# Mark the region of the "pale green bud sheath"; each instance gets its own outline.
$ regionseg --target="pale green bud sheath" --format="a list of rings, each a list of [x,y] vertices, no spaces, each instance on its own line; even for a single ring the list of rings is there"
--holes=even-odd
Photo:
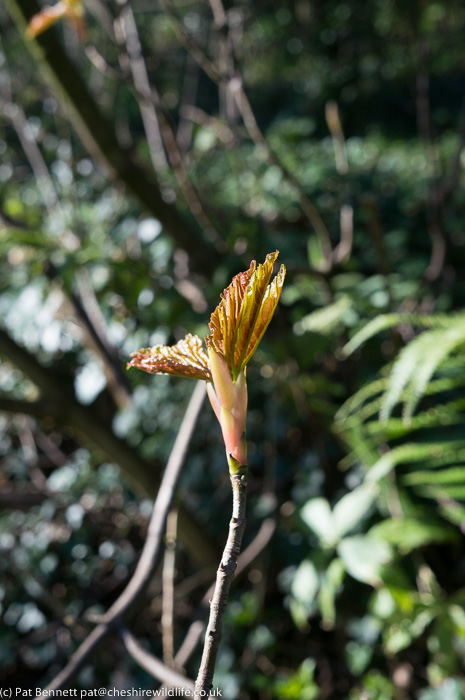
[[[214,348],[210,347],[208,351],[209,362],[214,389],[220,405],[231,412],[235,405],[235,387],[227,365],[223,355],[216,352]]]

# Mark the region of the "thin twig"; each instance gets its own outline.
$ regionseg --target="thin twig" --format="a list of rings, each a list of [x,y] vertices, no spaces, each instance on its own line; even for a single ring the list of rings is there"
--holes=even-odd
[[[180,41],[188,52],[212,81],[217,84],[224,79],[218,67],[214,64],[197,43],[189,34],[180,21],[169,0],[159,0],[160,7],[173,19],[174,29]]]
[[[76,273],[75,279],[79,295],[70,290],[65,290],[63,283],[59,286],[64,297],[70,302],[76,319],[86,333],[91,346],[103,360],[108,386],[118,406],[123,408],[131,394],[131,386],[127,376],[122,371],[118,348],[110,342],[106,323],[100,308],[88,274],[84,268]],[[50,281],[61,282],[59,278],[59,270],[48,260],[44,272]]]
[[[224,252],[225,248],[223,240],[208,216],[193,185],[189,178],[170,118],[157,89],[149,80],[142,54],[141,46],[133,13],[129,4],[126,0],[122,0],[125,4],[119,20],[115,22],[115,38],[118,45],[121,50],[121,39],[125,42],[126,50],[124,54],[120,53],[120,61],[128,60],[133,79],[130,87],[136,98],[140,107],[147,139],[151,152],[152,162],[155,172],[159,173],[169,167],[166,158],[164,165],[159,160],[158,153],[164,144],[167,155],[178,185],[193,216],[209,240],[213,242],[219,251]],[[123,69],[123,77],[127,74]]]
[[[231,147],[235,139],[234,134],[230,128],[225,124],[223,120],[211,116],[198,107],[191,105],[186,105],[181,108],[181,116],[187,120],[198,124],[208,129],[214,131],[219,140],[227,147]]]
[[[233,495],[233,511],[229,529],[229,534],[220,565],[217,572],[215,590],[210,607],[210,617],[206,632],[202,659],[195,686],[196,693],[200,695],[209,694],[213,686],[213,677],[217,655],[222,636],[222,625],[227,603],[230,585],[234,577],[245,525],[247,482],[246,466],[239,471],[239,473],[231,474],[231,480]]]
[[[174,634],[173,630],[174,608],[174,584],[176,552],[177,516],[177,510],[173,509],[168,516],[165,540],[165,552],[163,564],[162,579],[162,591],[163,601],[161,621],[162,629],[163,659],[165,664],[170,668],[174,668]]]
[[[230,47],[230,53],[229,60],[225,63],[228,72],[222,70],[223,66],[215,63],[206,55],[204,51],[191,37],[181,23],[169,0],[160,0],[160,5],[174,21],[176,34],[184,47],[209,77],[219,86],[226,86],[235,101],[245,127],[251,139],[260,150],[265,160],[279,168],[284,178],[297,194],[302,211],[315,231],[319,238],[324,260],[323,266],[325,270],[330,270],[331,264],[332,248],[328,230],[319,212],[291,171],[284,165],[276,152],[271,148],[257,123],[253,110],[244,88],[242,76],[233,60],[233,53]],[[221,0],[214,0],[215,16],[219,21],[221,16],[220,7],[222,8]]]
[[[244,551],[240,555],[235,573],[235,577],[239,576],[259,555],[269,543],[276,529],[276,521],[272,518],[267,518],[262,524],[256,536]],[[182,643],[175,656],[175,664],[177,668],[183,668],[191,656],[200,640],[205,627],[204,623],[200,619],[196,619],[191,625]],[[214,592],[215,584],[212,584],[203,597],[200,606],[201,609],[207,607]]]
[[[178,687],[186,689],[192,694],[194,687],[194,682],[184,676],[175,670],[169,667],[145,649],[129,630],[123,627],[120,630],[120,635],[126,649],[133,659],[146,671],[151,675],[169,687]]]
[[[194,391],[186,411],[166,467],[154,506],[145,543],[135,571],[127,586],[103,617],[102,621],[89,635],[73,655],[66,666],[51,682],[45,690],[50,691],[65,687],[72,680],[100,643],[115,626],[119,624],[125,615],[131,610],[151,579],[158,563],[167,518],[188,446],[205,397],[205,385],[200,381]]]
[[[444,266],[446,251],[446,239],[443,227],[441,192],[439,185],[439,157],[437,147],[433,137],[431,120],[430,97],[430,78],[427,66],[428,56],[428,47],[424,41],[420,40],[418,50],[418,66],[416,80],[416,102],[417,122],[419,135],[425,146],[426,152],[429,158],[432,171],[429,183],[429,192],[426,201],[426,211],[427,227],[432,246],[429,265],[425,273],[425,278],[431,282],[437,279],[441,274]]]
[[[6,71],[6,79],[2,88],[6,101],[0,98],[0,104],[16,132],[26,157],[34,175],[44,204],[50,217],[59,222],[64,235],[62,240],[67,239],[73,247],[79,247],[80,243],[78,238],[67,226],[64,213],[51,175],[25,114],[21,107],[13,101],[10,77]],[[130,385],[126,376],[122,373],[117,348],[110,343],[100,310],[100,323],[96,325],[97,312],[98,304],[92,287],[89,282],[85,287],[85,295],[81,294],[82,302],[72,293],[67,295],[71,302],[77,319],[82,323],[94,341],[112,380],[111,384],[114,391],[115,399],[120,406],[124,405],[125,401],[130,394]],[[78,287],[84,287],[78,272],[77,279]],[[93,319],[87,311],[91,305],[93,310]],[[53,270],[50,263],[47,270]]]
[[[92,404],[85,407],[77,401],[74,391],[72,377],[40,364],[34,355],[16,342],[0,326],[0,356],[4,356],[30,378],[39,387],[41,399],[32,402],[0,396],[0,409],[13,413],[22,413],[39,417],[52,416],[59,424],[69,426],[84,444],[89,445],[91,449],[98,448],[112,461],[119,465],[126,476],[137,490],[142,491],[147,495],[154,496],[157,491],[163,466],[156,456],[149,461],[144,459],[123,439],[114,434],[107,411],[103,409],[98,397]],[[216,547],[192,514],[185,509],[181,503],[179,507],[179,533],[187,550],[200,564],[209,566],[218,560]]]
[[[136,90],[140,95],[150,93],[150,84],[136,24],[132,10],[128,2],[120,0],[123,5],[119,20],[115,20],[115,34],[120,29],[124,37],[128,61]],[[168,163],[164,152],[158,117],[155,107],[149,100],[138,100],[145,133],[153,167],[156,173],[167,171]]]
[[[183,82],[183,86],[180,92],[179,121],[176,131],[176,140],[179,148],[182,153],[186,153],[189,149],[192,139],[193,126],[192,122],[186,115],[185,110],[191,108],[195,103],[198,90],[200,70],[198,64],[193,61],[191,57],[187,53]]]
[[[347,179],[349,168],[347,153],[344,134],[342,127],[338,106],[336,102],[331,101],[326,104],[325,115],[328,128],[332,138],[335,157],[336,169],[342,180],[342,195],[343,203],[340,210],[340,241],[333,251],[332,256],[334,262],[339,264],[347,262],[351,255],[353,240],[353,208],[350,202],[350,194]]]
[[[205,608],[208,608],[215,589],[215,583],[213,583],[206,592],[201,601],[197,618],[190,626],[183,641],[176,654],[174,660],[175,667],[179,669],[183,669],[194,652],[200,641],[205,628],[205,624],[202,620]],[[239,556],[235,574],[235,578],[242,574],[262,552],[270,542],[276,529],[276,520],[272,517],[268,517],[262,524],[258,532],[252,541],[247,547]],[[160,689],[160,696],[162,693],[162,689]]]

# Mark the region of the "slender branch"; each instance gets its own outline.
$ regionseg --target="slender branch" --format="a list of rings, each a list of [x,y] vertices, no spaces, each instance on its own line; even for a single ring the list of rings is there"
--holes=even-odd
[[[83,323],[101,356],[110,377],[109,384],[118,404],[123,406],[130,393],[130,386],[127,376],[122,372],[117,349],[108,340],[105,323],[90,283],[86,277],[84,271],[77,272],[77,284],[80,289],[82,302],[72,292],[68,295],[78,320]],[[66,230],[66,223],[65,218],[52,177],[23,110],[17,103],[13,104],[10,74],[6,70],[4,83],[2,90],[5,95],[5,100],[0,99],[0,106],[11,121],[37,182],[39,191],[49,216],[59,221],[63,233],[78,243],[78,239],[70,230]],[[49,261],[46,272],[50,279],[56,277],[56,270]],[[88,308],[92,310],[91,315]]]
[[[129,81],[131,90],[138,101],[144,122],[144,126],[152,157],[152,161],[155,171],[166,170],[167,165],[166,160],[163,165],[156,154],[161,147],[164,159],[163,144],[177,182],[192,215],[202,229],[206,238],[214,243],[216,249],[221,252],[225,252],[226,247],[220,235],[206,213],[198,195],[188,176],[183,157],[179,147],[169,114],[155,86],[150,83],[142,55],[142,51],[134,15],[128,2],[125,0],[120,20],[115,22],[115,37],[120,49],[123,40],[126,48],[124,55],[120,55],[120,63],[123,59],[128,60],[133,79]],[[154,127],[156,122],[157,135]]]
[[[48,260],[44,271],[49,281],[55,281],[59,286],[61,292],[70,303],[77,321],[81,324],[88,337],[92,349],[96,351],[103,360],[109,387],[117,405],[121,407],[125,405],[131,394],[131,387],[127,375],[122,371],[118,348],[110,342],[106,323],[101,311],[90,280],[87,271],[83,269],[78,271],[75,278],[79,294],[65,288],[59,277],[59,270]]]
[[[63,376],[59,371],[42,366],[31,353],[17,343],[4,331],[0,327],[0,355],[4,355],[36,384],[45,398],[32,402],[0,397],[0,409],[11,412],[17,412],[38,417],[52,416],[61,424],[67,425],[77,432],[84,444],[90,444],[100,449],[121,468],[133,485],[151,496],[155,494],[159,484],[159,476],[162,466],[157,458],[150,462],[145,460],[123,440],[119,438],[112,432],[111,417],[107,420],[98,399],[91,406],[83,406],[76,400],[72,382],[67,375]],[[186,547],[195,559],[205,565],[210,565],[216,556],[216,551],[202,529],[192,515],[180,503],[179,510],[179,533]]]
[[[51,682],[44,691],[50,691],[60,689],[68,685],[85,663],[90,655],[107,635],[132,609],[150,581],[158,563],[167,518],[174,496],[176,485],[180,475],[188,445],[192,436],[205,396],[205,386],[200,382],[194,390],[168,461],[155,502],[144,547],[134,573],[127,586],[103,617],[102,621],[97,625],[72,656],[66,666]]]
[[[335,263],[344,263],[348,261],[351,254],[353,242],[353,208],[350,202],[350,193],[347,181],[347,176],[349,171],[349,167],[344,134],[339,114],[339,109],[336,102],[331,101],[326,104],[325,114],[327,125],[332,137],[336,168],[342,180],[342,196],[343,202],[340,211],[340,241],[333,251],[332,258]]]
[[[254,561],[270,542],[276,529],[276,523],[275,519],[270,517],[263,522],[258,532],[252,541],[244,551],[240,554],[235,573],[235,577],[239,576]],[[184,639],[175,656],[174,662],[177,668],[182,668],[191,656],[200,640],[205,627],[204,623],[199,618],[192,623]],[[208,606],[212,597],[214,592],[215,584],[212,584],[203,597],[200,606],[201,609]]]
[[[174,29],[180,41],[188,52],[203,70],[210,79],[215,83],[221,82],[223,77],[218,67],[214,64],[197,43],[189,34],[180,21],[169,0],[159,0],[160,7],[173,19]]]
[[[245,524],[247,480],[247,467],[242,467],[239,472],[231,475],[231,481],[233,493],[233,511],[230,523],[228,538],[217,574],[215,590],[211,603],[209,624],[207,628],[201,664],[195,686],[196,693],[208,695],[213,686],[213,677],[217,655],[222,636],[222,624],[226,608],[230,585],[234,577],[240,550]]]
[[[178,246],[182,247],[201,271],[208,274],[215,269],[219,258],[213,246],[179,214],[175,206],[164,201],[158,182],[136,160],[132,154],[122,147],[117,138],[112,124],[102,113],[77,69],[59,43],[55,30],[53,28],[37,36],[34,41],[28,41],[27,45],[38,64],[43,69],[43,75],[55,89],[55,95],[64,105],[69,119],[88,151],[118,178],[121,183],[159,220]],[[41,9],[36,0],[6,0],[8,8],[20,31],[24,31],[31,17]]]
[[[114,392],[116,399],[123,397],[119,403],[123,405],[131,394],[131,386],[127,376],[122,369],[118,347],[110,341],[108,327],[98,302],[88,271],[84,267],[76,272],[76,281],[79,297],[72,293],[68,293],[75,309],[76,314],[80,317],[95,341],[113,381],[117,388]]]
[[[165,540],[165,552],[163,566],[162,580],[163,592],[163,601],[161,622],[162,628],[163,658],[165,664],[170,668],[174,668],[174,635],[173,631],[174,609],[174,587],[176,552],[177,520],[177,510],[173,509],[168,516]]]
[[[22,414],[38,418],[42,418],[55,415],[55,408],[52,402],[40,399],[35,401],[31,401],[7,397],[2,395],[0,398],[0,412],[4,412],[18,414]]]
[[[192,121],[188,119],[184,113],[184,109],[195,104],[199,85],[199,80],[200,72],[199,67],[187,53],[185,71],[183,79],[183,85],[180,91],[179,120],[176,132],[176,141],[181,153],[186,153],[189,149],[192,140],[193,126]]]
[[[33,507],[41,505],[45,500],[51,498],[47,494],[36,491],[37,490],[5,491],[3,488],[0,492],[0,508],[3,509],[22,510],[26,511]]]
[[[438,151],[433,134],[431,119],[430,90],[430,77],[428,69],[429,50],[426,43],[420,38],[418,48],[416,86],[416,108],[419,137],[424,143],[426,152],[429,158],[431,169],[428,197],[426,199],[426,216],[427,228],[431,241],[430,263],[425,273],[425,278],[430,282],[436,280],[442,273],[445,261],[447,243],[444,228],[440,186],[439,185],[440,171],[439,173],[440,163]]]
[[[209,115],[201,109],[193,105],[184,105],[180,111],[181,117],[187,120],[198,124],[208,129],[213,130],[218,138],[226,147],[230,147],[233,145],[235,137],[231,129],[220,119]]]
[[[115,33],[121,34],[126,46],[126,53],[125,57],[128,61],[134,84],[138,94],[146,94],[150,92],[150,85],[134,15],[130,6],[126,0],[124,4],[118,20],[115,20]],[[153,167],[156,173],[165,172],[169,165],[165,156],[157,113],[153,104],[143,99],[138,99],[142,120]]]
[[[252,141],[260,148],[265,160],[279,168],[284,178],[297,194],[302,211],[309,221],[319,239],[324,259],[323,268],[328,271],[331,267],[332,247],[327,227],[317,209],[293,174],[283,163],[278,155],[269,145],[258,124],[243,85],[243,80],[237,66],[234,62],[234,56],[228,41],[222,43],[223,49],[229,46],[229,55],[227,61],[222,60],[221,64],[217,65],[206,55],[204,51],[190,36],[181,23],[169,0],[159,0],[162,8],[174,20],[176,33],[184,47],[203,70],[219,87],[226,86],[235,101],[245,127]],[[215,0],[213,7],[216,22],[221,23],[226,14],[220,0]],[[222,70],[222,64],[228,67]]]
[[[164,664],[160,660],[145,649],[129,630],[123,627],[120,630],[120,635],[126,649],[133,659],[146,671],[155,678],[162,682],[169,687],[180,687],[189,690],[191,695],[194,690],[194,683],[183,675]]]

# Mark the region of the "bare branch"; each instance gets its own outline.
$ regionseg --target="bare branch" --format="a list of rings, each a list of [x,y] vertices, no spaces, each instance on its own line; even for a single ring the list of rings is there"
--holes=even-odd
[[[120,629],[120,635],[127,651],[136,662],[146,671],[155,678],[169,687],[180,687],[189,690],[192,694],[194,690],[194,682],[184,676],[166,665],[145,649],[129,630],[124,627]]]
[[[56,690],[65,687],[72,680],[88,659],[90,655],[107,635],[132,609],[150,581],[158,563],[167,518],[184,461],[188,445],[192,436],[205,396],[205,387],[203,383],[198,383],[193,393],[185,414],[167,464],[154,505],[146,539],[141,555],[133,575],[125,589],[103,617],[102,621],[89,635],[73,655],[66,666],[47,687],[46,691]]]
[[[165,664],[170,668],[174,668],[174,632],[173,628],[174,610],[174,585],[175,571],[176,549],[177,523],[177,510],[173,509],[168,516],[165,540],[165,552],[163,564],[162,580],[163,592],[162,590],[163,599],[161,623],[162,627],[163,659]]]
[[[112,123],[104,117],[98,105],[90,93],[79,72],[60,45],[55,30],[51,28],[26,44],[42,68],[45,77],[55,89],[55,96],[65,104],[66,111],[77,133],[90,153],[117,177],[120,182],[159,220],[178,246],[187,251],[193,263],[206,275],[216,268],[218,256],[213,246],[179,214],[175,206],[164,201],[158,182],[142,167],[136,161],[132,154],[121,146],[116,136]],[[31,17],[40,10],[37,0],[7,0],[7,6],[22,33],[24,31]]]
[[[26,511],[35,506],[42,504],[49,496],[36,490],[16,490],[6,491],[3,486],[0,495],[0,508],[5,509],[23,510]]]
[[[121,43],[125,42],[126,52],[120,55],[120,62],[128,61],[133,80],[129,85],[139,104],[155,172],[166,170],[168,164],[164,158],[163,143],[178,185],[193,216],[203,231],[208,240],[214,243],[216,249],[222,252],[226,250],[223,240],[207,215],[197,193],[188,176],[183,157],[180,151],[170,117],[156,88],[149,80],[142,53],[136,22],[130,6],[126,1],[119,20],[115,22],[115,36],[121,50]],[[128,82],[125,71],[123,71],[123,81]],[[164,163],[161,163],[160,150],[163,154]]]
[[[245,526],[246,499],[247,489],[247,474],[243,474],[239,473],[231,474],[231,481],[233,493],[233,512],[229,527],[229,534],[217,574],[215,588],[210,607],[210,617],[206,632],[202,659],[195,686],[196,693],[208,695],[213,685],[213,678],[218,650],[222,637],[222,625],[228,599],[229,589],[235,573]]]
[[[158,488],[161,465],[157,459],[147,462],[123,440],[119,438],[113,433],[110,419],[106,420],[97,401],[89,406],[82,406],[75,398],[72,381],[55,370],[44,367],[24,348],[14,342],[6,332],[0,329],[0,355],[4,355],[33,381],[39,388],[44,398],[32,403],[0,396],[0,409],[39,417],[52,416],[61,424],[68,425],[77,432],[83,443],[98,447],[113,461],[121,467],[126,476],[138,490],[153,496]],[[191,514],[186,511],[181,504],[179,510],[179,531],[185,545],[194,558],[209,566],[216,557],[216,550]]]
[[[119,19],[115,21],[115,34],[121,34],[126,46],[127,56],[135,87],[139,95],[150,94],[150,84],[145,63],[143,56],[137,27],[132,10],[128,2],[124,0],[123,7]],[[138,99],[141,115],[153,166],[156,174],[167,170],[168,164],[165,155],[156,111],[154,105],[148,100]]]
[[[178,16],[172,7],[170,0],[159,0],[160,7],[173,19],[173,25],[179,39],[185,48],[192,57],[204,71],[213,82],[217,84],[224,79],[218,67],[212,62],[199,45],[195,42],[179,20]]]
[[[244,571],[260,554],[270,542],[276,529],[276,521],[272,518],[267,518],[262,524],[256,536],[244,551],[240,554],[235,574],[235,578],[241,575]],[[206,625],[198,618],[191,625],[174,659],[177,668],[183,668],[191,656],[200,641]],[[215,584],[212,584],[203,597],[201,603],[201,609],[208,608],[214,589]],[[199,617],[202,613],[199,610]]]
[[[353,208],[350,202],[350,196],[346,179],[349,169],[345,139],[340,118],[338,105],[335,101],[331,101],[326,104],[325,114],[327,125],[332,137],[336,166],[337,171],[343,180],[343,202],[340,212],[340,242],[333,251],[332,255],[334,263],[343,263],[348,261],[351,254],[353,242]]]
[[[234,62],[233,52],[228,42],[223,43],[223,50],[227,45],[229,52],[227,61],[222,60],[218,66],[207,56],[203,50],[190,36],[183,26],[172,7],[169,0],[160,0],[160,5],[174,20],[176,33],[184,47],[192,57],[213,81],[219,86],[226,86],[235,101],[245,127],[251,139],[260,150],[265,160],[279,168],[284,178],[293,189],[298,197],[301,208],[319,238],[324,260],[323,266],[326,272],[331,266],[332,248],[328,230],[320,214],[298,181],[288,168],[284,165],[278,155],[270,146],[258,125],[249,100],[243,86],[243,81],[237,66]],[[215,18],[220,22],[225,15],[220,0],[214,0],[214,7]]]

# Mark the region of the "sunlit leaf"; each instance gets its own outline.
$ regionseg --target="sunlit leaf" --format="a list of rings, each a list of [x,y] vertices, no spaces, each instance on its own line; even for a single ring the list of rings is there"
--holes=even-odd
[[[206,339],[207,346],[224,355],[234,380],[242,368],[248,364],[271,320],[280,296],[284,280],[285,270],[284,265],[270,284],[273,267],[278,255],[277,251],[267,255],[265,262],[257,266],[253,260],[249,269],[235,276],[228,288],[224,290],[221,302],[213,313],[209,324],[210,334]]]
[[[338,540],[336,525],[330,506],[327,500],[321,497],[311,499],[302,507],[300,514],[302,519],[309,528],[313,531],[324,546],[334,546]]]
[[[294,598],[307,609],[307,615],[315,601],[319,586],[319,575],[313,563],[309,559],[302,561],[296,572],[295,576],[292,582],[291,591]]]
[[[447,525],[436,521],[423,521],[416,518],[406,518],[398,519],[390,518],[379,523],[370,529],[369,536],[389,543],[395,546],[400,546],[404,551],[426,545],[433,542],[455,541],[458,537],[457,533]]]
[[[366,583],[377,585],[380,580],[380,572],[383,565],[387,564],[390,560],[392,555],[391,550],[387,543],[376,539],[364,536],[354,536],[343,539],[338,546],[338,552],[343,562],[348,573],[357,580]]]
[[[375,500],[377,493],[377,489],[373,488],[373,484],[363,484],[341,498],[335,506],[333,510],[333,517],[338,538],[342,537],[354,529],[360,523],[372,506]]]
[[[158,345],[151,348],[143,349],[131,354],[132,360],[128,363],[128,367],[135,367],[149,373],[159,373],[182,377],[186,377],[211,381],[211,375],[208,362],[208,357],[202,346],[202,342],[199,337],[189,334],[173,346]]]

